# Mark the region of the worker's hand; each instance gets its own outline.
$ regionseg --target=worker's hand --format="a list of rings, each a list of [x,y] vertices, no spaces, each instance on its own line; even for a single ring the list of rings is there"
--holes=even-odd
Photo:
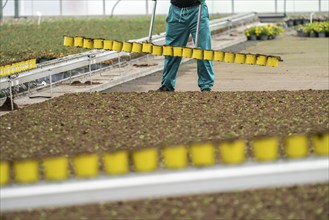
[[[205,0],[199,0],[201,4],[205,3]]]

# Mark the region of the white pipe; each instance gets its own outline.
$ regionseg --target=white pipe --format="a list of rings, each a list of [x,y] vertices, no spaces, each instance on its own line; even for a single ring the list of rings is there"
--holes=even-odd
[[[329,167],[329,158],[309,158],[302,160],[284,160],[268,163],[247,162],[242,165],[231,166],[217,165],[212,167],[202,168],[190,168],[178,171],[161,170],[150,174],[139,174],[133,173],[125,176],[117,177],[102,176],[95,179],[87,180],[79,180],[73,179],[60,183],[41,183],[34,185],[18,185],[0,188],[1,212],[6,211],[32,208],[64,206],[76,204],[83,204],[110,201],[117,201],[159,197],[164,196],[178,196],[192,194],[232,191],[270,187],[279,187],[299,184],[320,183],[329,181],[328,171]]]
[[[313,21],[313,15],[316,13],[312,12],[310,15],[310,23],[314,22]]]

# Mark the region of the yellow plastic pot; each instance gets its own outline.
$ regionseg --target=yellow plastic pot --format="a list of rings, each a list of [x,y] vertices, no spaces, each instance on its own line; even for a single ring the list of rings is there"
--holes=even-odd
[[[267,57],[263,55],[261,55],[257,57],[256,64],[261,66],[265,66],[267,61]]]
[[[162,56],[163,49],[162,46],[158,45],[153,45],[152,50],[152,54],[156,56]]]
[[[173,147],[166,147],[163,152],[164,156],[164,158],[165,168],[172,169],[179,169],[183,168],[187,166],[187,150],[185,146],[177,146]]]
[[[176,46],[174,47],[173,48],[173,56],[180,57],[182,57],[183,51],[183,47]]]
[[[193,49],[192,48],[184,47],[183,50],[182,57],[187,58],[191,58],[192,56]]]
[[[152,53],[152,44],[153,43],[143,42],[142,47],[142,52],[145,53]]]
[[[307,156],[308,154],[308,140],[306,136],[304,135],[295,135],[291,136],[288,136],[285,141],[285,152],[287,157],[290,158],[302,158]]]
[[[83,48],[88,49],[92,49],[93,45],[93,40],[88,38],[84,38],[83,41]]]
[[[45,178],[46,180],[57,181],[64,180],[68,178],[68,158],[64,157],[51,157],[53,158],[48,158],[43,161],[44,171]]]
[[[279,59],[276,57],[268,57],[267,62],[267,64],[265,65],[272,67],[278,67],[279,63]]]
[[[12,64],[11,67],[11,72],[10,70],[11,74],[14,74],[18,72],[17,69],[18,65],[17,67],[17,64]]]
[[[132,52],[137,53],[141,53],[142,51],[142,44],[137,42],[133,42],[132,51]]]
[[[74,38],[69,36],[64,36],[64,46],[71,46],[69,47],[74,46]]]
[[[235,54],[233,53],[226,52],[224,58],[224,62],[229,63],[234,63],[235,58]]]
[[[3,185],[4,185],[8,184],[9,180],[9,166],[8,162],[0,162],[0,186]]]
[[[191,146],[191,156],[192,164],[195,166],[209,166],[214,164],[215,162],[215,148],[213,144],[209,143],[206,143],[202,144],[195,144]]]
[[[5,65],[4,68],[4,76],[9,76],[11,73],[11,65]]]
[[[123,42],[123,44],[122,51],[130,53],[132,50],[132,43],[130,42]]]
[[[163,55],[166,56],[173,56],[173,47],[169,45],[164,45],[163,48]]]
[[[103,158],[104,165],[105,171],[107,174],[114,175],[124,174],[128,172],[129,171],[129,167],[128,152],[124,151],[117,151],[119,152],[114,152],[105,154]]]
[[[76,36],[75,38],[74,36],[74,46],[77,47],[83,47],[83,37]]]
[[[2,66],[0,66],[0,77],[3,77],[4,75],[4,67]]]
[[[328,133],[313,135],[312,138],[312,142],[315,154],[319,156],[328,156],[329,154],[329,131]]]
[[[245,159],[245,150],[246,146],[245,141],[241,140],[237,140],[235,141],[229,142],[225,142],[221,144],[220,143],[219,149],[221,161],[226,164],[237,164],[242,163]]]
[[[224,61],[224,55],[225,53],[221,51],[215,51],[214,54],[214,60],[216,61],[220,61],[220,62]]]
[[[20,161],[14,162],[14,166],[15,178],[16,182],[21,183],[30,183],[38,181],[39,177],[39,169],[38,162],[33,160],[22,160],[24,161]]]
[[[133,159],[135,170],[138,172],[149,172],[154,170],[157,169],[158,163],[158,153],[157,149],[149,148],[151,149],[145,149],[134,152],[133,153]]]
[[[193,49],[192,58],[199,60],[202,60],[203,58],[203,50],[198,48],[195,48]]]
[[[248,54],[246,55],[246,59],[245,63],[251,65],[255,65],[256,63],[256,55],[252,54]]]
[[[94,154],[87,154],[83,155],[80,155],[73,158],[74,171],[75,171],[76,176],[82,178],[86,178],[93,177],[98,175],[98,155]]]
[[[103,45],[103,49],[106,50],[112,50],[113,48],[113,41],[111,40],[104,40]]]
[[[29,62],[29,69],[33,69],[36,68],[36,59],[30,59]]]
[[[118,41],[113,41],[113,48],[111,48],[115,51],[120,52],[122,51],[123,43],[124,42]]]
[[[272,161],[277,159],[278,157],[279,142],[277,138],[275,137],[266,137],[268,138],[264,138],[258,139],[253,141],[253,144],[254,156],[257,161]]]
[[[235,63],[238,64],[245,64],[246,56],[245,54],[236,54],[235,59]]]
[[[25,71],[29,69],[29,66],[28,61],[22,61],[24,62],[20,62],[18,65],[19,73],[21,71]]]
[[[94,46],[94,48],[97,49],[103,49],[103,44],[104,40],[102,39],[95,39],[93,40]]]
[[[212,50],[204,50],[204,60],[210,60],[210,61],[214,59],[214,51]]]

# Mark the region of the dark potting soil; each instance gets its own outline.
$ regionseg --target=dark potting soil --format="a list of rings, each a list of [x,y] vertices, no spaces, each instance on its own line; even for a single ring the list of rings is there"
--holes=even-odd
[[[212,92],[208,93],[194,92],[160,93],[156,92],[140,93],[87,93],[66,95],[20,109],[0,117],[1,160],[14,160],[24,158],[40,158],[53,155],[73,155],[77,153],[107,151],[122,149],[130,150],[139,148],[186,144],[197,141],[218,141],[230,138],[249,138],[265,135],[283,137],[289,134],[314,132],[328,130],[329,120],[329,91],[278,91],[274,92]],[[175,198],[146,199],[141,201],[116,202],[51,209],[41,209],[1,213],[0,219],[235,219],[329,219],[329,188],[327,184],[318,184],[283,188],[278,188],[226,193],[208,194]]]
[[[26,158],[41,158],[54,155],[70,155],[87,152],[110,151],[120,149],[132,150],[138,148],[167,146],[202,141],[219,141],[230,138],[250,138],[263,135],[283,137],[295,133],[304,133],[327,130],[329,126],[329,91],[278,91],[276,92],[212,92],[208,93],[192,92],[160,93],[156,92],[140,93],[90,93],[71,94],[49,100],[40,104],[35,104],[13,112],[0,117],[1,160],[10,160]]]

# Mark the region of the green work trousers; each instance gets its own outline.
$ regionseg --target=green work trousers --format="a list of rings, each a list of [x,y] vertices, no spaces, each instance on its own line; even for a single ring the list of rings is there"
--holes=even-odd
[[[199,6],[195,6],[186,8],[181,8],[171,5],[169,11],[168,15],[166,19],[167,26],[166,27],[166,45],[179,46],[186,46],[188,39],[191,34],[194,41],[195,41],[197,25],[198,12]],[[166,56],[165,58],[163,74],[162,79],[162,86],[166,87],[168,90],[173,91],[175,90],[176,76],[182,57]],[[206,89],[211,89],[214,83],[214,72],[213,65],[212,61],[202,60],[197,60],[198,85],[201,90]],[[203,3],[200,24],[200,28],[198,44],[197,46],[202,49],[211,49],[211,37],[209,23],[209,16],[207,4]]]

